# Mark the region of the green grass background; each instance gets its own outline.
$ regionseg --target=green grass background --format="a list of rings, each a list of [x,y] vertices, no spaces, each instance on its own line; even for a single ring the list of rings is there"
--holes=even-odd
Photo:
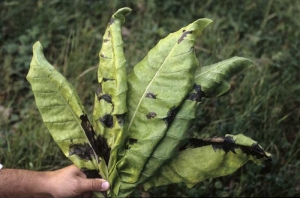
[[[250,59],[254,62],[254,66],[233,77],[231,81],[232,88],[226,95],[205,101],[192,128],[196,134],[202,137],[208,137],[242,133],[259,142],[265,150],[273,154],[273,161],[260,166],[250,162],[231,175],[207,180],[189,190],[184,184],[164,186],[150,190],[148,194],[154,197],[165,197],[252,196],[300,196],[300,190],[300,74],[300,0],[174,0],[170,1],[150,0],[113,0],[109,1],[99,0],[2,0],[0,4],[0,47],[1,51],[0,60],[0,162],[6,167],[40,170],[55,170],[71,163],[62,153],[43,124],[35,103],[30,86],[26,79],[32,55],[32,45],[39,40],[43,45],[46,58],[75,86],[86,108],[91,114],[93,106],[93,97],[97,80],[96,76],[98,57],[104,32],[111,15],[118,9],[126,6],[133,9],[126,19],[123,30],[128,71],[162,38],[199,18],[210,18],[215,22],[205,29],[197,44],[196,53],[201,65],[211,64],[235,56],[242,56]],[[146,196],[137,189],[131,196]]]

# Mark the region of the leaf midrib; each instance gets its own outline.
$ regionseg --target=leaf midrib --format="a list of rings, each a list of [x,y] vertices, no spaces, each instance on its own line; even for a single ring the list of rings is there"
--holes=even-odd
[[[138,104],[137,105],[131,120],[130,121],[130,122],[127,129],[129,131],[136,116],[138,110],[143,100],[145,95],[152,84],[156,78],[160,71],[163,67],[170,55],[173,51],[176,45],[176,42],[175,45],[174,45],[169,53],[157,71],[148,85],[145,90],[140,99]],[[147,54],[147,58],[148,60],[148,56]],[[148,67],[148,64],[147,65]]]

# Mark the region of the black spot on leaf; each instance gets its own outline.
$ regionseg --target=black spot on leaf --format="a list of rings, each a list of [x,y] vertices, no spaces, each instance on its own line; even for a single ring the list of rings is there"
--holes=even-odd
[[[126,113],[122,114],[116,114],[117,121],[120,126],[123,126],[125,122]]]
[[[94,131],[92,126],[89,121],[86,114],[84,114],[80,116],[81,122],[82,120],[81,125],[89,141],[93,149],[95,149],[95,131]]]
[[[104,115],[102,118],[99,119],[99,120],[104,127],[108,128],[112,128],[113,126],[113,117],[109,114]]]
[[[103,157],[107,165],[108,165],[110,154],[110,150],[111,150],[108,145],[107,140],[107,139],[100,135],[98,135],[96,141],[96,148],[97,146],[96,153],[97,155]]]
[[[129,144],[132,144],[130,145],[137,143],[139,141],[137,139],[133,138],[129,138]]]
[[[135,144],[139,141],[138,140],[134,138],[130,138],[129,137],[128,142],[125,147],[126,151],[127,150],[131,148],[131,145]]]
[[[91,147],[88,143],[83,143],[85,144],[71,144],[69,148],[69,156],[75,155],[79,157],[81,159],[88,161],[88,160],[92,160],[93,155],[94,157],[93,151]]]
[[[113,81],[115,79],[109,78],[103,78],[104,83],[105,82],[109,81]]]
[[[177,44],[178,42],[178,44],[182,42],[187,35],[188,34],[190,34],[194,31],[187,31],[183,30],[183,33],[180,38],[179,37]]]
[[[158,115],[154,112],[151,112],[146,115],[147,119],[151,119],[157,116]]]
[[[104,58],[108,58],[102,53],[101,52],[100,57]]]
[[[173,121],[174,120],[176,115],[178,111],[178,108],[176,107],[172,107],[167,114],[167,117],[163,118],[163,119],[168,127],[169,125],[170,127],[170,125]]]
[[[186,143],[179,148],[180,151],[185,150],[189,148],[195,148],[204,146],[211,145],[216,152],[217,149],[221,149],[225,151],[226,153],[230,151],[236,154],[236,153],[235,149],[239,148],[243,151],[242,152],[248,155],[254,156],[259,159],[264,157],[268,160],[271,160],[271,157],[267,155],[263,149],[256,143],[255,143],[251,146],[237,145],[234,140],[232,136],[228,136],[224,137],[218,137],[201,139],[193,138],[188,139]]]
[[[99,101],[102,99],[109,103],[112,103],[112,100],[110,95],[108,94],[104,94],[99,97],[98,98]]]
[[[201,102],[202,97],[206,94],[201,90],[201,86],[196,84],[195,83],[193,88],[195,92],[196,93],[192,93],[187,96],[187,100],[193,100],[191,101]]]
[[[235,149],[235,142],[231,136],[226,136],[225,138],[224,136],[224,141],[222,145],[222,149],[226,152],[232,151],[232,152],[236,154]]]
[[[240,147],[243,153],[247,154],[245,155],[250,155],[254,156],[259,159],[264,157],[268,159],[267,160],[271,161],[273,159],[270,156],[266,155],[266,154],[262,148],[257,144],[259,143],[253,143],[253,145],[251,147],[241,146]]]
[[[156,99],[156,96],[158,96],[152,93],[148,92],[145,97],[149,98]]]
[[[94,169],[88,169],[84,167],[80,169],[82,170],[81,171],[85,173],[88,179],[89,178],[102,178],[102,176],[100,175],[98,170]]]
[[[80,118],[82,121],[81,125],[92,147],[92,148],[99,157],[103,157],[106,162],[107,160],[107,165],[110,154],[110,149],[107,142],[106,138],[100,135],[96,136],[95,132],[86,115],[84,114],[80,116]],[[77,152],[79,152],[78,150]]]

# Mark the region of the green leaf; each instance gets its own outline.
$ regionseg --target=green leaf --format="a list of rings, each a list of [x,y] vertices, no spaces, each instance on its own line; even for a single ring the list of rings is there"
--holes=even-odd
[[[264,160],[270,160],[271,155],[263,150],[261,146],[255,141],[241,134],[237,135],[232,135],[228,134],[223,138],[195,139],[189,143],[192,148],[180,148],[183,149],[187,149],[182,151],[168,163],[159,169],[159,174],[157,174],[143,185],[146,190],[150,188],[175,183],[184,182],[190,188],[202,181],[209,178],[214,178],[227,175],[233,173],[242,166],[249,160],[251,160],[260,165]]]
[[[199,74],[195,79],[195,83],[192,91],[186,98],[175,117],[175,118],[170,127],[167,131],[164,138],[160,141],[158,145],[155,149],[152,155],[147,162],[140,178],[139,183],[143,182],[153,175],[162,164],[166,161],[172,158],[178,151],[178,147],[186,140],[187,136],[187,132],[196,116],[197,110],[201,103],[201,99],[206,95],[201,89],[203,82],[209,84],[212,89],[212,93],[216,96],[223,94],[230,89],[229,79],[246,68],[251,65],[251,61],[247,59],[239,57],[235,57],[210,66],[205,67],[211,69],[197,70],[205,72]],[[222,83],[217,83],[212,79],[206,77],[214,75]],[[214,84],[220,84],[224,89],[216,89]],[[215,75],[218,74],[219,76]],[[204,80],[200,79],[203,78]]]
[[[193,87],[194,81],[194,74],[198,66],[198,62],[194,52],[194,46],[197,38],[205,27],[213,21],[207,19],[200,19],[161,40],[148,54],[143,60],[136,65],[131,73],[128,77],[128,90],[127,103],[128,111],[126,120],[126,124],[128,132],[126,147],[120,161],[117,165],[118,170],[123,183],[120,188],[124,190],[132,187],[133,184],[139,181],[141,172],[143,171],[145,165],[160,141],[165,135],[176,115],[182,102]]]
[[[201,86],[201,90],[205,93],[205,97],[216,97],[221,95],[228,91],[230,87],[230,85],[229,81],[232,76],[245,69],[253,64],[250,60],[242,57],[234,57],[214,64],[202,67],[196,71],[195,79],[195,83]]]
[[[95,97],[95,105],[93,115],[93,121],[98,130],[108,141],[109,147],[117,146],[118,142],[117,141],[122,133],[125,114],[127,112],[126,101],[127,86],[126,67],[126,61],[124,56],[122,36],[121,35],[121,25],[125,20],[124,16],[132,10],[128,8],[121,8],[112,17],[108,25],[103,38],[102,48],[99,54],[100,61],[98,69],[98,77],[99,87]]]
[[[102,145],[100,145],[98,140],[102,140],[102,137],[96,135],[85,113],[86,112],[73,86],[46,60],[42,51],[42,47],[40,43],[36,42],[33,47],[33,56],[27,78],[31,85],[35,98],[36,104],[42,117],[44,123],[50,132],[54,140],[58,145],[66,156],[78,167],[91,177],[107,177],[108,171],[103,159],[105,154],[99,149]]]
[[[101,50],[99,54],[100,61],[98,69],[98,77],[99,87],[95,97],[93,116],[93,122],[97,132],[105,137],[108,142],[108,148],[105,148],[110,151],[110,157],[108,165],[109,171],[109,180],[112,185],[113,193],[118,194],[118,190],[120,185],[120,180],[116,169],[115,168],[117,157],[118,149],[123,143],[125,115],[127,111],[126,101],[127,85],[126,62],[124,55],[122,35],[121,34],[121,27],[125,20],[125,16],[132,10],[129,8],[123,8],[118,10],[113,15],[107,26],[103,39]]]
[[[126,61],[124,56],[122,36],[121,35],[121,25],[125,20],[124,16],[132,10],[128,8],[123,8],[114,13],[108,25],[106,31],[103,37],[103,41],[101,50],[99,54],[100,61],[98,69],[98,77],[99,87],[95,97],[95,101],[93,115],[93,122],[96,127],[98,132],[104,136],[108,141],[108,145],[112,149],[120,144],[120,140],[122,136],[125,114],[127,112],[126,101],[127,86],[126,65]]]

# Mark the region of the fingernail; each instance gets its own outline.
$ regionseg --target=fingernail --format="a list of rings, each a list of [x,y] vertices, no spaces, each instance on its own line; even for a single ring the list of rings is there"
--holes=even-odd
[[[106,181],[101,184],[101,189],[104,190],[108,190],[109,188],[109,182]]]

